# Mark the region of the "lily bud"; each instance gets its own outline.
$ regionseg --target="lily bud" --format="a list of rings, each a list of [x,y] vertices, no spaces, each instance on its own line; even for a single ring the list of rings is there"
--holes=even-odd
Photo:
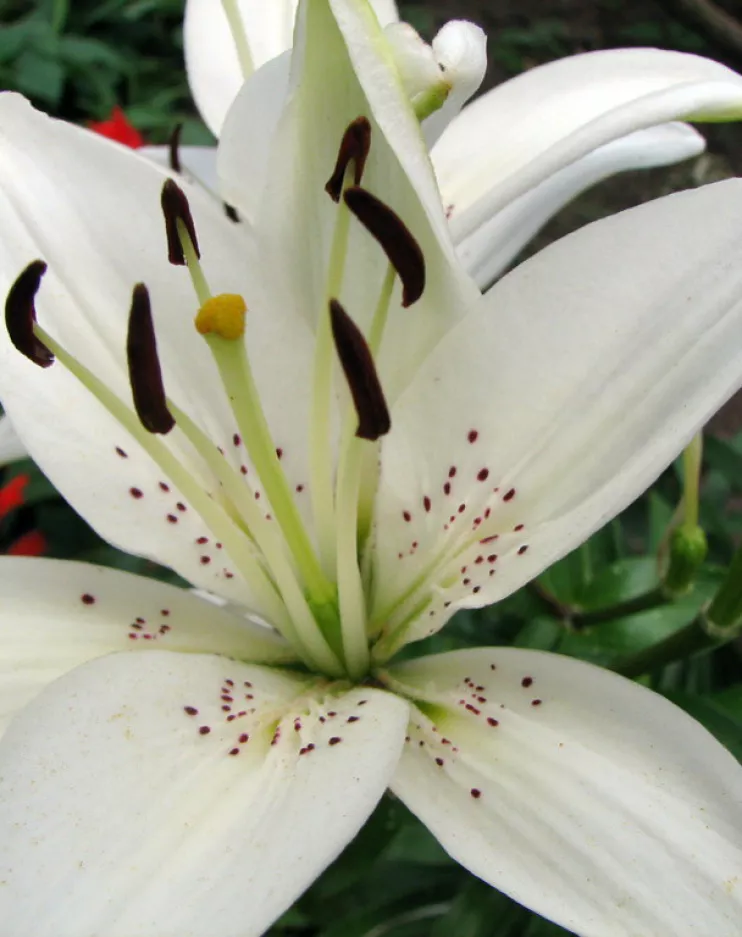
[[[708,550],[707,540],[703,529],[696,525],[691,527],[681,526],[673,531],[670,538],[669,561],[668,568],[664,578],[664,587],[671,595],[678,595],[687,592],[692,586],[698,571],[705,560]]]

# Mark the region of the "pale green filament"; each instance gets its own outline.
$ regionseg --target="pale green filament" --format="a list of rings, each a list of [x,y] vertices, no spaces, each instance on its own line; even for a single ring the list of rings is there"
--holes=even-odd
[[[176,219],[176,226],[187,267],[200,306],[204,305],[213,297],[202,269],[198,255],[192,242],[187,228],[180,219]]]
[[[357,510],[362,466],[365,450],[371,443],[355,438],[351,422],[347,420],[347,425],[344,430],[338,467],[337,496],[337,578],[341,629],[344,654],[349,675],[356,680],[368,671],[369,653],[366,632],[366,607],[362,580],[358,562]]]
[[[246,81],[255,71],[254,62],[237,0],[222,0],[222,5],[229,24],[243,77]],[[265,2],[273,2],[273,0],[265,0]]]
[[[278,589],[288,609],[295,630],[293,639],[304,650],[306,658],[316,661],[320,670],[333,676],[342,675],[343,669],[338,659],[332,652],[320,632],[283,548],[283,544],[274,524],[266,519],[256,501],[251,487],[242,475],[238,475],[199,427],[168,399],[168,407],[185,436],[203,458],[223,488],[227,497],[247,526],[246,534],[252,536],[265,559]]]
[[[332,385],[334,362],[334,349],[328,304],[330,298],[337,298],[341,290],[347,251],[350,222],[350,212],[341,197],[337,212],[325,294],[318,316],[315,346],[310,433],[310,493],[321,561],[328,575],[335,567],[335,507],[333,493],[333,475],[331,435]]]
[[[54,354],[57,359],[108,411],[136,440],[190,502],[216,536],[224,545],[239,572],[259,599],[278,631],[290,641],[294,636],[294,628],[284,604],[263,569],[248,540],[223,510],[208,494],[164,444],[160,439],[144,430],[136,414],[109,388],[58,343],[40,325],[34,325],[34,334]]]
[[[243,340],[231,341],[209,334],[205,339],[214,357],[242,437],[270,504],[274,515],[292,552],[312,605],[321,608],[335,605],[335,589],[325,576],[306,531],[276,452],[275,446],[262,408]]]

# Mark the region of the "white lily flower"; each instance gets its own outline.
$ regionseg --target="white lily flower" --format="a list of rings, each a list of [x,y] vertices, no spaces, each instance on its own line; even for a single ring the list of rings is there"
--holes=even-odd
[[[670,197],[597,223],[560,242],[506,276],[484,297],[458,265],[420,129],[372,10],[360,0],[302,0],[290,94],[278,125],[253,226],[233,224],[215,201],[184,180],[181,190],[150,161],[69,125],[49,120],[13,94],[0,96],[0,217],[8,246],[0,260],[9,334],[0,336],[0,394],[28,450],[71,504],[112,544],[169,565],[195,586],[228,601],[223,608],[186,591],[96,567],[42,560],[0,559],[0,915],[3,937],[258,937],[360,829],[387,785],[428,825],[452,856],[483,879],[583,937],[736,937],[742,908],[742,771],[730,754],[686,714],[640,686],[585,663],[535,652],[487,647],[396,664],[391,657],[403,645],[438,630],[458,608],[486,605],[516,590],[638,495],[742,381],[742,183],[733,181]],[[231,116],[219,155],[238,212],[252,204],[254,125]],[[251,110],[259,73],[242,90],[234,114]],[[168,238],[157,207],[163,195]]]
[[[399,23],[393,3],[376,0],[373,4],[386,30],[406,88],[413,101],[433,95],[440,68],[453,89],[444,107],[423,124],[454,241],[462,261],[483,288],[503,273],[531,238],[561,208],[585,190],[612,175],[629,170],[670,165],[697,156],[705,148],[705,139],[692,128],[674,121],[734,120],[742,116],[742,77],[720,64],[698,56],[656,49],[622,49],[582,54],[536,67],[490,91],[458,113],[482,82],[486,64],[485,34],[471,23],[448,23],[428,48],[409,25]],[[204,120],[218,137],[223,132],[226,116],[251,68],[267,64],[249,116],[255,123],[255,150],[251,162],[254,198],[246,208],[250,221],[266,171],[270,135],[285,101],[290,63],[291,29],[297,2],[270,5],[241,0],[225,2],[230,18],[211,0],[188,0],[184,26],[187,71],[192,92]],[[213,191],[225,194],[217,178],[215,152],[207,147],[184,147],[182,164]],[[253,62],[241,71],[236,49],[242,44],[259,51]],[[162,163],[168,159],[165,148],[148,148],[148,154]]]

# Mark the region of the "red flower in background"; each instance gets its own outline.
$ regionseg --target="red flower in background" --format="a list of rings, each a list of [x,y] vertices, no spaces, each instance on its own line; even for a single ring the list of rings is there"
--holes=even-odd
[[[17,476],[0,489],[0,522],[12,512],[25,505],[25,490],[30,481],[30,477],[26,474]],[[19,556],[40,556],[46,551],[47,543],[43,534],[37,530],[31,530],[14,541],[5,551],[6,555]]]
[[[89,129],[99,134],[131,148],[138,148],[144,145],[145,141],[143,137],[139,132],[128,120],[124,112],[119,106],[115,106],[107,120],[89,123]]]

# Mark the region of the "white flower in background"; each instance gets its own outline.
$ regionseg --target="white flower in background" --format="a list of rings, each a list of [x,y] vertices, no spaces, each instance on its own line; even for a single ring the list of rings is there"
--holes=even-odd
[[[703,57],[656,49],[620,49],[578,55],[536,67],[488,92],[456,114],[481,84],[486,66],[486,40],[479,27],[460,21],[447,24],[428,48],[406,24],[400,24],[392,0],[375,0],[374,5],[389,40],[408,92],[413,99],[438,68],[453,89],[445,109],[427,121],[431,157],[459,256],[481,287],[490,286],[549,219],[584,190],[620,171],[669,165],[700,154],[706,143],[692,127],[674,122],[683,118],[696,122],[739,119],[742,114],[742,76]],[[265,64],[252,118],[259,127],[273,127],[282,106],[288,80],[292,31],[296,0],[267,4],[253,0],[188,0],[184,24],[186,63],[191,90],[204,120],[218,138],[244,78]],[[217,176],[213,149],[186,146],[182,162],[215,191],[224,191]],[[252,161],[253,193],[259,193],[267,162],[257,154]],[[154,147],[154,157],[163,160],[166,151]],[[249,220],[259,195],[254,196],[247,215]]]
[[[232,223],[216,201],[184,180],[181,189],[148,160],[73,126],[47,119],[14,94],[0,97],[0,219],[7,248],[0,258],[8,331],[0,339],[0,396],[30,452],[69,502],[115,546],[159,561],[227,603],[221,608],[186,591],[84,564],[0,558],[0,915],[3,937],[258,937],[354,836],[389,785],[465,868],[583,937],[737,937],[742,906],[742,771],[730,754],[688,716],[642,687],[580,661],[517,649],[481,648],[395,664],[396,650],[441,628],[458,608],[487,605],[515,591],[638,496],[742,381],[742,183],[732,181],[667,198],[587,227],[517,268],[483,296],[459,266],[419,127],[374,15],[362,0],[303,0],[290,93],[274,129],[258,206],[250,170],[259,138],[251,119],[262,88],[258,71],[238,95],[220,146],[221,172],[238,213],[252,212],[250,225]]]

